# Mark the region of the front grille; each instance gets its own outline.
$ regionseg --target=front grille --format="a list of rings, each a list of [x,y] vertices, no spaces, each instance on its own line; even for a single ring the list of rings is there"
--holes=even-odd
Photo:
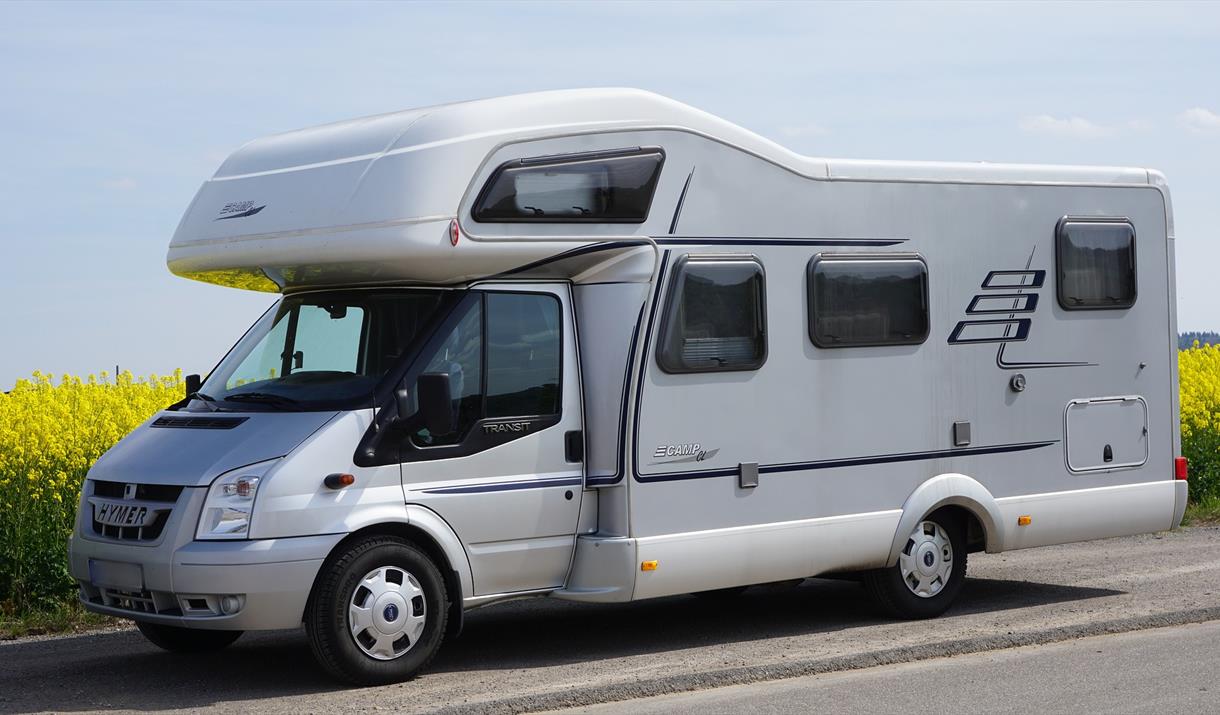
[[[151,427],[174,428],[217,429],[232,429],[246,421],[248,417],[222,417],[200,416],[164,416],[157,419],[152,423]]]
[[[125,527],[102,524],[94,518],[93,523],[93,531],[97,535],[112,539],[127,541],[140,541],[145,542],[158,540],[170,516],[170,510],[164,510],[158,512],[153,522],[143,527]]]
[[[179,616],[184,615],[179,600],[174,594],[166,592],[143,590],[134,591],[95,586],[86,582],[80,582],[82,598],[88,602],[138,614],[142,613]]]
[[[172,485],[140,484],[94,480],[93,485],[93,495],[104,498],[130,500],[132,504],[149,508],[154,514],[153,520],[144,526],[121,526],[104,524],[95,518],[91,518],[93,534],[106,538],[123,541],[150,542],[158,540],[161,536],[177,501],[185,487]],[[96,514],[96,506],[90,505],[92,516]]]
[[[133,611],[147,613],[156,613],[157,609],[151,591],[127,591],[102,587],[100,592],[103,605]]]
[[[176,502],[184,487],[173,485],[145,484],[137,484],[134,499],[142,501],[151,501],[171,503]],[[111,498],[125,498],[126,483],[94,480],[94,495]]]

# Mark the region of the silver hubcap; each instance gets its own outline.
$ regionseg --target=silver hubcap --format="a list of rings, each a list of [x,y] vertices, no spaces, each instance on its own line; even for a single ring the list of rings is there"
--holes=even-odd
[[[899,558],[899,567],[904,582],[910,591],[920,597],[929,598],[939,594],[947,584],[953,570],[953,552],[951,542],[947,533],[940,525],[930,521],[924,521],[916,526]]]
[[[373,570],[363,577],[354,590],[348,610],[348,623],[353,640],[364,653],[377,660],[393,660],[407,653],[421,638],[426,621],[426,600],[421,586],[415,577],[400,567],[387,566]]]

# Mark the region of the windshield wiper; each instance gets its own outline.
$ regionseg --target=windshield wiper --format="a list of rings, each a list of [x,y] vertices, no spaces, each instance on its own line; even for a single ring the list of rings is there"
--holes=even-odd
[[[277,394],[258,392],[245,392],[226,396],[222,399],[226,401],[237,402],[245,401],[279,405],[279,406],[290,407],[300,410],[300,402],[295,399]]]
[[[216,402],[215,398],[199,391],[190,393],[186,397],[186,401],[197,399],[205,403],[205,404],[209,409],[209,411],[220,411],[219,407],[212,403]]]

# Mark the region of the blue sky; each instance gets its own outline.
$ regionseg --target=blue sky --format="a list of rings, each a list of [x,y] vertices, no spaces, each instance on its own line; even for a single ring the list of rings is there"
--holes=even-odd
[[[120,367],[138,372],[207,371],[272,299],[178,279],[164,268],[165,246],[190,198],[231,150],[258,136],[346,118],[450,101],[544,89],[637,85],[711,111],[807,154],[833,157],[1147,165],[1168,174],[1175,204],[1181,329],[1219,329],[1220,226],[1220,4],[703,4],[697,3],[467,4],[191,4],[0,3],[0,306],[0,389],[33,370],[85,373]]]

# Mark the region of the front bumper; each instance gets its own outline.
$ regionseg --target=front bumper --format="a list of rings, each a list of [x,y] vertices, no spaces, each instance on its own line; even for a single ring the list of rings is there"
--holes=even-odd
[[[184,494],[162,537],[154,544],[135,544],[103,539],[83,531],[79,523],[69,546],[69,570],[79,584],[81,601],[86,610],[113,616],[184,627],[223,630],[263,630],[299,627],[313,582],[322,563],[333,547],[343,538],[342,534],[244,541],[193,541],[193,519],[183,516],[197,513],[201,494]]]

